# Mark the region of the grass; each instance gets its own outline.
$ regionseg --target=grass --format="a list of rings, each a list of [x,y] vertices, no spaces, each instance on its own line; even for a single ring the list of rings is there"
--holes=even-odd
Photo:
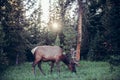
[[[45,76],[42,75],[39,70],[37,66],[36,68],[36,72],[37,72],[36,78],[34,75],[32,71],[31,63],[25,62],[27,63],[21,64],[23,65],[9,67],[3,74],[2,72],[2,78],[1,76],[0,80],[120,80],[119,75],[120,77],[120,71],[119,67],[116,67],[111,73],[110,69],[110,65],[106,62],[94,62],[86,61],[82,61],[81,60],[79,68],[78,66],[77,69],[77,74],[73,73],[70,72],[65,65],[61,63],[61,71],[59,75],[57,71],[55,66],[54,70],[52,74],[50,72],[50,68],[49,64],[45,63],[42,64],[42,67],[44,71],[47,75]]]

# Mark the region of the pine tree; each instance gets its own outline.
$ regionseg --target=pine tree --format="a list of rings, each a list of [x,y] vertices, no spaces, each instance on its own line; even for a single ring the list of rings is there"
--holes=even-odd
[[[106,30],[104,34],[105,38],[106,46],[106,52],[108,55],[106,56],[108,56],[110,60],[109,59],[110,64],[115,65],[120,65],[119,63],[120,59],[120,54],[119,56],[120,49],[120,45],[119,47],[120,41],[120,29],[119,24],[120,20],[120,16],[119,11],[120,13],[119,2],[116,0],[106,0],[106,2],[104,10],[105,13],[103,17],[103,26],[104,26]]]
[[[5,45],[4,37],[5,35],[3,31],[3,30],[2,26],[3,27],[0,23],[0,63],[1,67],[0,65],[0,71],[3,71],[8,65],[8,59],[6,53],[3,52],[3,48]]]
[[[24,24],[23,11],[24,13],[23,8],[22,1],[18,0],[16,1],[7,1],[4,3],[2,4],[5,4],[1,6],[4,7],[3,10],[2,15],[3,13],[1,22],[2,24],[4,33],[5,33],[4,39],[5,43],[5,47],[4,45],[3,50],[4,48],[3,52],[6,53],[9,61],[9,64],[15,64],[15,63],[17,64],[21,62],[25,61],[25,53],[24,55],[25,51],[24,53],[25,49],[25,41],[22,35],[24,32],[23,33],[24,29],[23,28]]]

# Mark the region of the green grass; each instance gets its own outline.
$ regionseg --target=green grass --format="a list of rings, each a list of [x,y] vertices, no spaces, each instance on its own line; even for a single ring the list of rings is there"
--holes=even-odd
[[[116,67],[112,73],[110,70],[110,65],[106,62],[95,62],[85,61],[81,61],[80,64],[81,65],[77,67],[77,74],[73,73],[70,72],[65,65],[61,63],[61,71],[59,75],[56,69],[56,67],[54,67],[54,70],[52,74],[50,72],[50,68],[49,64],[45,63],[42,63],[42,67],[44,71],[46,74],[46,76],[42,75],[39,70],[37,66],[36,67],[36,71],[37,73],[36,78],[34,75],[32,71],[31,63],[25,62],[27,63],[21,64],[23,65],[9,67],[3,74],[2,72],[2,76],[0,80],[120,80],[119,76],[120,71],[119,67]]]

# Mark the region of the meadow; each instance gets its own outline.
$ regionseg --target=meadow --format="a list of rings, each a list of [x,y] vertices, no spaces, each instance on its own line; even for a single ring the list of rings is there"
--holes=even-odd
[[[46,74],[46,76],[42,75],[37,66],[36,65],[36,70],[37,74],[36,77],[34,76],[31,65],[33,63],[27,62],[26,63],[16,66],[12,66],[7,69],[3,74],[2,72],[2,75],[0,79],[1,80],[120,80],[120,75],[120,71],[119,67],[114,67],[114,68],[111,72],[111,68],[109,64],[110,63],[104,62],[96,62],[84,61],[80,61],[80,65],[76,67],[77,71],[77,73],[76,74],[69,71],[67,67],[62,63],[61,64],[61,69],[60,67],[61,72],[59,73],[57,72],[56,67],[55,65],[52,75],[50,72],[50,65],[47,63],[42,63],[42,67],[44,71]]]

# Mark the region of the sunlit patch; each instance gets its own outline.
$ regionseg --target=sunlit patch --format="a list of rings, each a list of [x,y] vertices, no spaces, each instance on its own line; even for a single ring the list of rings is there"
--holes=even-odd
[[[58,29],[58,24],[57,23],[53,23],[53,27],[54,29]]]
[[[54,22],[52,25],[53,30],[58,31],[59,29],[58,23]]]

